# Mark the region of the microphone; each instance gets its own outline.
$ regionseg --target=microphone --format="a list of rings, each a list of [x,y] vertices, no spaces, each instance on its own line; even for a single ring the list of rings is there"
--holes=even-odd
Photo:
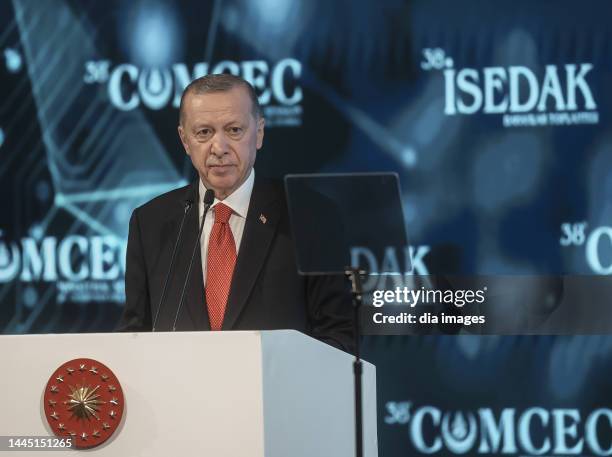
[[[200,239],[202,234],[203,228],[207,213],[214,200],[214,190],[208,189],[205,193],[203,201],[204,203],[204,212],[195,243],[193,249],[186,276],[180,297],[179,303],[175,317],[172,331],[176,331],[176,325],[184,300],[187,287],[189,282],[191,270],[194,262],[195,255],[200,244]]]
[[[152,332],[155,332],[157,323],[164,300],[167,292],[167,288],[170,276],[174,265],[177,249],[180,243],[182,237],[182,233],[185,220],[187,215],[190,211],[192,207],[193,203],[192,199],[188,198],[183,201],[184,211],[179,228],[178,235],[174,245],[171,257],[168,271],[165,277],[161,295],[152,327]]]

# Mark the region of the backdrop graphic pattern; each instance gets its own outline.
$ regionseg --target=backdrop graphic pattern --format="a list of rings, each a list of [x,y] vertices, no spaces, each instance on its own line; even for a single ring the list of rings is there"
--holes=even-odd
[[[401,176],[405,219],[415,253],[415,273],[502,274],[612,274],[612,135],[610,129],[612,35],[605,19],[612,10],[608,2],[543,2],[429,1],[217,0],[209,2],[133,1],[14,0],[0,3],[0,92],[0,184],[3,196],[0,220],[0,327],[4,333],[106,331],[113,329],[123,306],[124,251],[130,211],[156,195],[191,181],[195,177],[176,134],[178,96],[191,78],[210,72],[235,72],[254,82],[267,120],[265,144],[257,159],[257,174],[280,177],[287,173],[394,171]],[[609,360],[609,337],[531,339],[527,338],[421,339],[399,338],[392,341],[381,337],[366,340],[366,354],[380,366],[381,442],[386,455],[402,455],[415,442],[385,420],[385,404],[393,402],[475,410],[487,395],[477,391],[464,399],[469,405],[414,387],[401,373],[414,365],[423,377],[470,377],[472,364],[452,364],[454,350],[500,374],[499,360],[520,360],[525,363],[559,365],[567,356],[568,372],[536,378],[521,389],[543,391],[551,409],[561,404],[592,410],[610,400],[604,388],[587,391],[592,382],[605,386],[602,360]],[[421,347],[430,356],[411,362]],[[574,389],[572,396],[554,396],[563,388]],[[492,408],[512,407],[488,399]],[[492,382],[488,374],[474,382]]]

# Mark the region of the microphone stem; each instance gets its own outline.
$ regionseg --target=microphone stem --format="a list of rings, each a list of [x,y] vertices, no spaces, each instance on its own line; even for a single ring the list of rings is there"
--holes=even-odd
[[[175,260],[177,249],[181,239],[182,235],[183,228],[186,217],[192,207],[192,202],[188,201],[185,205],[183,217],[182,217],[177,238],[172,251],[170,263],[168,271],[165,277],[161,295],[152,327],[152,332],[156,332],[156,327],[160,312],[167,292],[167,288]]]
[[[204,203],[204,211],[201,223],[199,229],[197,238],[192,253],[187,272],[185,280],[181,293],[178,308],[176,313],[172,331],[176,331],[176,326],[180,311],[182,307],[184,300],[187,287],[189,283],[192,268],[195,256],[197,250],[200,245],[200,241],[207,213],[212,203]]]

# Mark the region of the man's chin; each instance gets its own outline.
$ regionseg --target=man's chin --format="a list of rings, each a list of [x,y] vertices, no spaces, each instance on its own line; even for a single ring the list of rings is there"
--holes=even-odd
[[[207,180],[209,181],[206,187],[215,191],[215,196],[220,199],[225,197],[232,193],[235,189],[237,180],[233,178],[231,179],[228,178],[224,179],[215,178]]]

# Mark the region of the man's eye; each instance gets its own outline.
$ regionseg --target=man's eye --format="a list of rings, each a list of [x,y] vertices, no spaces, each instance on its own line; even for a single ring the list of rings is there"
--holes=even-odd
[[[211,132],[210,129],[202,129],[197,132],[197,136],[201,137],[205,137],[210,135]]]
[[[238,127],[230,127],[229,129],[229,133],[233,135],[237,135],[241,133],[242,133],[242,128]]]

